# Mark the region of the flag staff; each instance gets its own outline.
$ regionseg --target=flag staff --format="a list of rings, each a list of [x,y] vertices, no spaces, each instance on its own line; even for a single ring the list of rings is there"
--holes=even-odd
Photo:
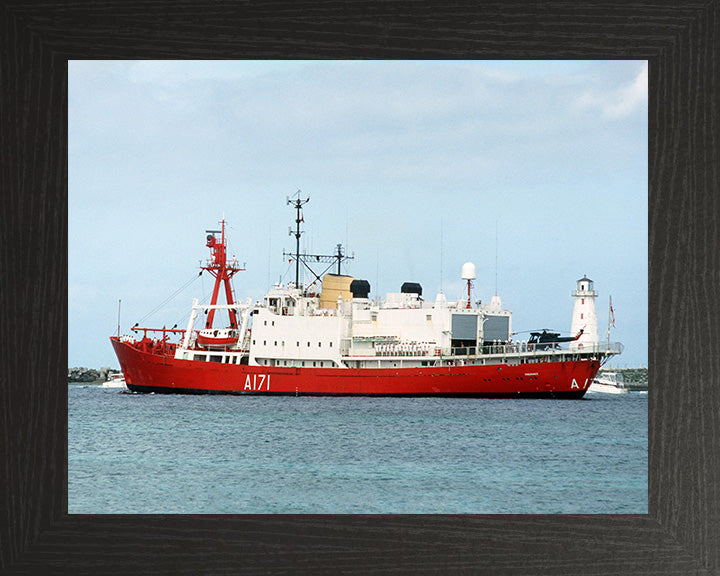
[[[609,315],[606,335],[607,343],[609,349],[609,332],[611,326],[615,329],[614,312],[612,305],[612,298],[610,294],[609,299]]]

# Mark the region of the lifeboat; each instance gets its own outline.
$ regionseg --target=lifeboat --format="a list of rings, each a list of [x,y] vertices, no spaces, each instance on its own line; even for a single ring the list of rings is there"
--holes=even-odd
[[[197,345],[202,348],[217,350],[224,350],[237,344],[239,336],[239,331],[235,329],[206,329],[198,332],[197,339]]]

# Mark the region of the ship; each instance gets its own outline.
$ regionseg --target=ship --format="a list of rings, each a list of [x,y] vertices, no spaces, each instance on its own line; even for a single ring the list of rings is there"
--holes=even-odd
[[[588,392],[593,393],[597,392],[601,393],[620,394],[629,393],[629,389],[624,381],[623,374],[620,372],[616,372],[600,371],[595,377],[588,388]]]
[[[109,375],[107,380],[102,384],[103,388],[116,388],[127,389],[126,385],[125,380],[122,373],[113,373]]]
[[[303,206],[310,199],[286,199],[295,212],[296,252],[284,255],[295,263],[295,282],[277,283],[258,301],[237,302],[231,280],[242,269],[235,257],[229,259],[224,215],[219,230],[206,230],[206,245],[212,254],[201,268],[215,277],[210,303],[201,303],[194,297],[186,328],[152,328],[135,325],[129,334],[109,337],[130,393],[384,396],[538,398],[579,399],[584,396],[601,366],[611,357],[622,352],[622,343],[576,344],[583,331],[563,338],[557,332],[534,332],[528,340],[516,340],[512,331],[512,313],[504,308],[497,294],[488,304],[470,300],[475,268],[471,261],[463,265],[461,276],[467,283],[467,296],[451,301],[441,292],[434,299],[424,300],[421,284],[409,281],[383,299],[370,299],[370,282],[341,273],[341,264],[349,259],[339,243],[333,255],[313,255],[299,252]],[[309,284],[300,283],[300,265],[315,277]],[[332,265],[319,274],[311,267],[319,263]],[[226,326],[215,327],[217,317],[227,318]],[[195,327],[200,314],[206,315],[204,326]]]

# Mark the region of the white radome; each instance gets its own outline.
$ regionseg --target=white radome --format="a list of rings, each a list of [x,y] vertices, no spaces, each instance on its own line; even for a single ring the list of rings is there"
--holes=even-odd
[[[471,262],[465,262],[462,267],[462,272],[461,276],[463,280],[472,280],[476,278],[476,272],[475,265]]]

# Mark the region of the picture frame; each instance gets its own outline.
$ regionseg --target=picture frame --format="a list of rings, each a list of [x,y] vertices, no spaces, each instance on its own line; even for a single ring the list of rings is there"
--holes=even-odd
[[[712,51],[720,31],[720,3],[692,0],[677,6],[615,2],[434,5],[430,2],[321,4],[313,1],[288,4],[187,3],[167,5],[132,0],[121,4],[31,3],[9,0],[0,9],[0,116],[0,180],[5,199],[1,217],[2,379],[0,394],[0,572],[62,574],[391,573],[590,574],[720,574],[719,420],[718,359],[713,282],[718,273],[712,247],[717,245],[719,170],[712,162],[718,157],[718,71]],[[67,515],[67,507],[67,263],[67,60],[80,59],[209,58],[280,58],[647,59],[649,63],[649,515],[274,515]]]

